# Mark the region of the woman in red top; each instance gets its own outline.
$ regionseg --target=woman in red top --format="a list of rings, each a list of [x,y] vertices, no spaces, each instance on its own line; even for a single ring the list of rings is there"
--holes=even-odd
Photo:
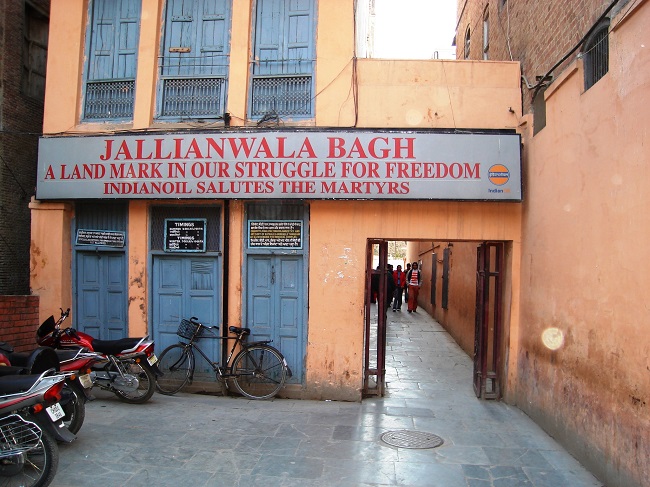
[[[421,272],[419,269],[418,263],[414,262],[411,269],[407,275],[408,297],[408,312],[416,312],[417,307],[419,290],[421,285]]]

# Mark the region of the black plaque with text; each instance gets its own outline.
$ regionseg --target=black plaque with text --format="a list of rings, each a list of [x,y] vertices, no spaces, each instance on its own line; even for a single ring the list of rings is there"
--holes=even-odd
[[[165,251],[172,252],[205,252],[206,244],[206,235],[207,219],[165,219]]]

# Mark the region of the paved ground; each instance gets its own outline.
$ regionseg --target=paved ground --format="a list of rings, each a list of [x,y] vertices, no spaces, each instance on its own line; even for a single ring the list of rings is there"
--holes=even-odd
[[[389,314],[388,345],[388,397],[355,403],[292,400],[252,401],[241,398],[185,394],[169,397],[157,394],[145,405],[126,405],[99,390],[97,400],[87,405],[87,417],[75,443],[61,446],[60,465],[53,486],[193,486],[245,486],[346,487],[371,486],[482,487],[599,487],[603,485],[519,410],[502,403],[476,400],[471,383],[472,362],[441,327],[424,313],[409,314],[404,310]],[[428,450],[388,446],[379,438],[383,433],[402,430],[432,433],[445,441],[442,445]]]

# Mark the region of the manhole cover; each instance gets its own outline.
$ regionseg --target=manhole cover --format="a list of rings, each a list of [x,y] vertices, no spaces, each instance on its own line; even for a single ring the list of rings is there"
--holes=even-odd
[[[402,448],[421,449],[435,448],[443,444],[443,439],[433,433],[404,430],[399,430],[397,431],[390,431],[382,434],[380,438],[385,443],[389,445]]]

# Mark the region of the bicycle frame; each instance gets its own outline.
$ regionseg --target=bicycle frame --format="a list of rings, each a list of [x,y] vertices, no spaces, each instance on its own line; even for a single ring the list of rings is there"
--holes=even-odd
[[[234,374],[226,373],[231,367],[231,362],[237,350],[238,344],[244,350],[254,345],[261,344],[268,345],[273,340],[266,340],[247,343],[243,337],[243,334],[238,334],[234,336],[220,336],[214,333],[214,327],[206,326],[201,324],[202,329],[209,330],[212,335],[200,335],[188,340],[188,342],[178,341],[183,345],[199,352],[199,353],[212,368],[215,373],[222,379],[232,378]],[[224,362],[223,357],[221,365],[212,361],[196,342],[200,339],[206,339],[219,340],[223,343],[230,341],[234,342]]]

